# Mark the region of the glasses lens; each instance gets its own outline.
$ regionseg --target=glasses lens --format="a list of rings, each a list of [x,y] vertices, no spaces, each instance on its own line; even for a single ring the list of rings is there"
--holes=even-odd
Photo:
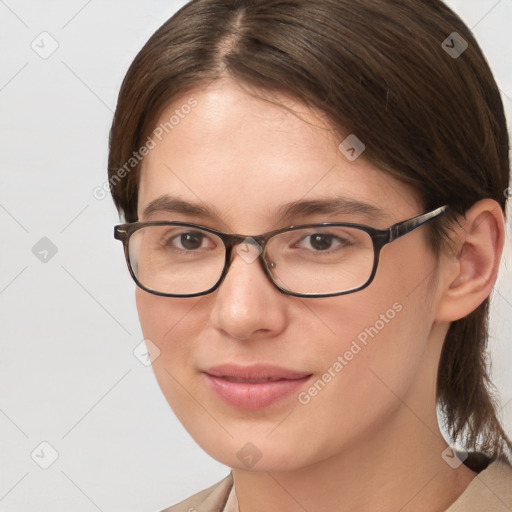
[[[267,245],[265,257],[271,274],[278,285],[288,291],[307,294],[326,294],[352,290],[358,288],[366,283],[371,275],[374,259],[374,252],[372,240],[369,234],[357,228],[324,226],[320,227],[303,228],[282,233],[270,239]]]
[[[129,241],[129,254],[131,267],[139,283],[148,289],[162,293],[181,295],[200,293],[205,291],[214,286],[222,274],[225,258],[225,247],[221,239],[212,233],[190,226],[155,225],[142,228],[133,233]]]

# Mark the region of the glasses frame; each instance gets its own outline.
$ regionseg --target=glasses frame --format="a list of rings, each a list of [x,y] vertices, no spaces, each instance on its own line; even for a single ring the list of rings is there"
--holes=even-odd
[[[385,229],[379,229],[364,224],[331,222],[294,225],[254,236],[225,233],[202,225],[178,221],[153,221],[126,223],[114,226],[114,238],[122,242],[126,261],[130,274],[138,286],[145,291],[160,296],[182,298],[206,295],[216,290],[224,280],[229,270],[233,248],[242,243],[257,243],[261,248],[261,252],[257,257],[265,274],[277,289],[286,294],[297,297],[310,298],[338,296],[356,292],[369,286],[375,277],[381,250],[384,246],[414,230],[444,213],[449,205],[444,205],[433,210],[399,222]],[[359,229],[367,233],[372,238],[374,257],[372,270],[366,282],[361,286],[340,292],[318,293],[302,293],[290,291],[282,287],[275,282],[264,256],[266,246],[269,240],[275,236],[285,232],[314,227],[347,227]],[[188,226],[214,234],[221,239],[225,246],[225,259],[223,271],[215,284],[207,290],[190,294],[176,294],[161,292],[144,286],[137,278],[132,268],[129,253],[129,239],[137,231],[148,226],[165,226]]]

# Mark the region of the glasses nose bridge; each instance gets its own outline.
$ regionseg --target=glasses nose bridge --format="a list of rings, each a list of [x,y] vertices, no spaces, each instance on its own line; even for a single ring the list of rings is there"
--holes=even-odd
[[[262,257],[264,253],[267,242],[270,237],[263,235],[254,235],[256,236],[233,234],[223,234],[222,239],[224,243],[226,251],[225,258],[225,266],[223,274],[225,277],[229,271],[234,259],[233,248],[239,257],[247,263],[254,263],[257,259],[266,275],[268,273],[265,267],[265,263]],[[240,248],[243,244],[247,244],[249,247],[245,250]],[[250,247],[254,248],[251,251]]]
[[[228,234],[224,233],[221,237],[223,242],[225,246],[227,255],[231,258],[232,251],[235,247],[245,243],[246,244],[252,245],[259,249],[261,255],[265,250],[267,243],[271,237],[270,234],[254,235],[255,236],[248,235],[232,234]]]

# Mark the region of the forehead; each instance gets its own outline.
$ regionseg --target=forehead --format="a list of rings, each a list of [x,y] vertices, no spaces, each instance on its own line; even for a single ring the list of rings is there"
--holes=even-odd
[[[165,109],[156,124],[151,136],[155,144],[143,160],[139,189],[139,219],[143,220],[144,209],[153,201],[167,194],[187,202],[208,206],[234,228],[239,230],[260,229],[283,204],[303,200],[327,199],[339,196],[372,204],[381,209],[391,208],[400,217],[402,212],[414,210],[416,205],[411,189],[372,166],[362,157],[350,162],[338,147],[342,139],[321,115],[285,96],[275,96],[270,101],[253,96],[232,81],[224,80],[181,96]],[[271,101],[284,104],[288,109]]]

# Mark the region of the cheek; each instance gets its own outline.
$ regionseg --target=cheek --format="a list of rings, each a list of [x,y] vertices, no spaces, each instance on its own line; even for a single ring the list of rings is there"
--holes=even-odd
[[[186,299],[163,297],[151,294],[136,288],[136,304],[141,326],[144,336],[150,339],[159,346],[160,350],[167,353],[170,347],[170,340],[172,340],[173,350],[180,352],[182,348],[188,346],[186,338],[191,338],[198,329],[200,324],[191,312],[202,298],[200,297]]]
[[[333,415],[346,418],[346,410],[356,411],[370,404],[377,409],[385,403],[397,402],[395,394],[403,397],[414,384],[420,366],[426,363],[424,356],[428,344],[432,321],[428,279],[430,264],[423,257],[423,265],[413,262],[403,264],[400,274],[396,274],[396,261],[393,269],[381,267],[375,279],[368,288],[355,294],[337,298],[332,304],[311,303],[310,307],[317,317],[322,319],[331,334],[319,336],[319,345],[314,349],[323,362],[324,372],[317,387],[319,391],[311,388],[304,401],[322,393],[326,402],[350,404],[350,408],[338,413],[333,410]]]
[[[183,382],[190,369],[191,355],[194,350],[194,341],[201,329],[201,324],[193,314],[193,310],[201,298],[182,299],[162,297],[151,294],[137,288],[136,293],[136,303],[140,322],[144,337],[156,345],[160,352],[152,364],[156,378],[166,398],[174,409],[174,402],[179,386],[178,382]]]
[[[158,345],[160,351],[164,348],[162,344],[165,334],[172,326],[174,318],[177,313],[175,308],[170,307],[166,304],[167,298],[161,297],[147,293],[139,288],[136,288],[136,304],[140,322],[144,337],[149,339]]]
[[[402,399],[413,389],[420,368],[423,363],[423,355],[428,337],[428,330],[419,304],[398,299],[392,288],[387,293],[380,289],[367,295],[363,293],[349,305],[338,302],[338,307],[317,309],[318,316],[323,311],[325,321],[334,332],[337,339],[334,343],[322,343],[321,338],[316,352],[323,362],[323,368],[299,397],[296,421],[289,423],[288,429],[276,430],[274,443],[285,443],[288,436],[300,438],[302,430],[323,431],[322,435],[315,435],[317,442],[315,457],[327,456],[333,449],[333,445],[340,449],[349,441],[353,443],[379,428],[383,421],[400,408]]]
[[[197,349],[196,342],[204,325],[198,317],[196,306],[202,297],[183,299],[161,297],[136,289],[136,302],[140,321],[144,337],[149,339],[160,349],[160,354],[152,363],[152,369],[163,395],[176,416],[193,436],[201,439],[201,429],[210,419],[197,404],[202,401],[195,399],[199,394],[196,371],[192,364],[194,354]],[[209,430],[216,432],[216,424],[210,424]],[[194,425],[200,429],[199,433],[194,436]]]

